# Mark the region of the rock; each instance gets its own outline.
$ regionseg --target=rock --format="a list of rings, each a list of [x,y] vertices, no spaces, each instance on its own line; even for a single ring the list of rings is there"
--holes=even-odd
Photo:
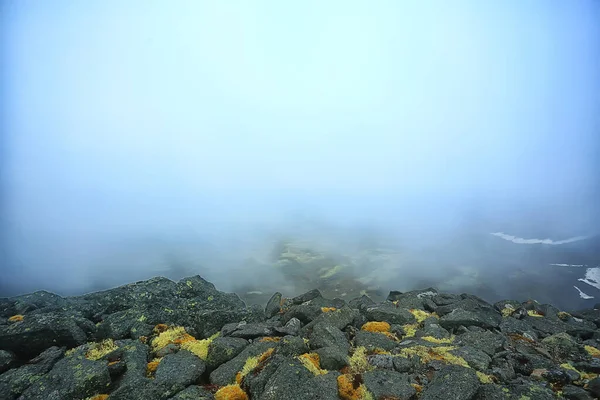
[[[600,398],[600,378],[598,377],[589,381],[588,385],[587,386],[587,390],[596,398]]]
[[[265,314],[267,318],[270,318],[276,315],[280,312],[280,306],[282,299],[282,294],[278,292],[277,292],[273,294],[273,295],[269,300],[265,308]]]
[[[381,333],[377,333],[365,331],[358,331],[354,339],[356,347],[363,346],[369,351],[372,351],[377,349],[381,350],[390,351],[399,346],[399,343],[390,339]]]
[[[433,337],[437,339],[447,339],[451,337],[451,334],[445,329],[438,324],[438,318],[427,318],[423,323],[424,327],[418,332],[417,337]]]
[[[395,371],[387,370],[374,370],[363,373],[362,376],[364,384],[367,389],[372,395],[374,399],[389,398],[409,399],[416,396],[416,389],[409,383],[407,375],[401,374]]]
[[[17,398],[33,383],[41,378],[54,367],[54,365],[64,356],[64,348],[52,347],[42,353],[37,357],[29,361],[29,363],[18,368],[10,370],[0,375],[0,399],[12,400]]]
[[[315,289],[313,289],[303,294],[293,298],[292,300],[292,304],[297,305],[310,301],[317,298],[322,297],[322,296],[319,290]]]
[[[210,383],[222,386],[228,385],[234,382],[236,375],[243,367],[248,359],[260,355],[269,349],[277,347],[277,343],[273,342],[255,342],[245,348],[242,352],[232,359],[221,365],[216,369],[210,373]]]
[[[398,308],[391,303],[385,303],[372,306],[365,309],[364,313],[370,322],[371,321],[387,322],[390,324],[398,324],[400,325],[411,324],[416,321],[414,316],[407,310],[402,308]]]
[[[309,337],[310,347],[313,349],[319,349],[319,348],[335,346],[347,352],[349,348],[349,344],[347,338],[341,330],[334,326],[324,322],[315,324]]]
[[[366,295],[362,295],[362,296],[350,300],[348,304],[350,308],[361,310],[370,306],[374,305],[375,303],[371,298]]]
[[[335,327],[340,330],[344,329],[349,325],[351,325],[354,320],[358,315],[357,311],[350,308],[346,306],[333,311],[323,312],[319,315],[311,322],[302,328],[302,332],[304,335],[308,332],[317,324],[322,323],[326,323]]]
[[[503,318],[499,328],[501,332],[508,335],[511,334],[516,334],[528,337],[534,340],[538,340],[538,335],[533,329],[531,325],[524,321],[513,318]]]
[[[76,347],[87,342],[87,335],[77,324],[72,315],[65,313],[59,313],[53,312],[48,314],[26,315],[22,321],[11,324],[7,326],[0,326],[0,348],[7,351],[10,351],[20,357],[28,359],[35,356],[47,349],[54,346],[64,346],[68,348]]]
[[[475,372],[471,369],[455,365],[443,367],[438,373],[436,373],[432,381],[423,391],[420,400],[468,400],[473,399],[480,386],[480,382]]]
[[[375,354],[373,355],[367,356],[367,360],[370,365],[376,368],[383,369],[394,370],[394,358],[399,358],[391,355],[381,354]]]
[[[434,312],[438,305],[431,300],[439,294],[435,288],[427,288],[429,289],[411,291],[406,293],[403,293],[395,291],[390,292],[386,300],[386,301],[394,303],[396,307],[408,309],[419,309]]]
[[[394,357],[393,360],[394,368],[397,372],[404,373],[411,373],[415,370],[416,366],[416,362],[414,359],[410,358],[398,357]]]
[[[265,385],[265,388],[260,397],[261,400],[298,399],[309,399],[313,398],[309,392],[307,383],[313,379],[313,374],[298,361],[294,359],[287,362],[282,362]]]
[[[474,398],[476,400],[505,400],[510,399],[510,392],[508,388],[498,385],[492,385],[486,384],[480,386]]]
[[[248,393],[251,398],[256,399],[260,399],[263,392],[268,381],[283,363],[291,363],[293,359],[277,354],[268,360],[268,362],[257,372],[253,372],[249,374],[243,379],[242,386],[244,390]]]
[[[280,327],[274,328],[277,333],[287,335],[297,336],[299,333],[302,326],[301,321],[298,319],[294,317],[289,320],[283,327]]]
[[[309,352],[309,349],[303,338],[295,336],[284,336],[279,343],[278,353],[285,356],[297,356]]]
[[[565,332],[560,332],[562,333],[555,334],[543,339],[541,342],[549,352],[552,357],[562,362],[571,359],[579,359],[585,355],[585,350],[578,344]]]
[[[473,347],[469,346],[463,346],[451,351],[451,354],[461,357],[473,368],[480,371],[483,371],[487,370],[492,360],[486,353]]]
[[[470,326],[478,326],[487,329],[496,328],[500,325],[502,318],[500,314],[490,309],[482,311],[469,311],[461,309],[456,309],[440,318],[440,325],[446,329],[455,329],[461,326],[469,327]]]
[[[206,363],[190,352],[181,349],[178,353],[165,356],[159,363],[155,373],[155,382],[169,388],[172,392],[179,392],[192,384],[197,383],[206,369]]]
[[[319,355],[320,361],[320,365],[322,369],[331,370],[339,370],[349,364],[348,352],[337,346],[332,346],[328,347],[322,347],[314,351]]]
[[[1,374],[10,368],[15,362],[15,357],[13,353],[5,350],[0,350],[0,374]]]
[[[582,388],[575,386],[571,385],[567,385],[562,388],[562,394],[564,398],[571,400],[593,400],[594,398],[587,391]]]
[[[489,331],[478,333],[468,332],[456,337],[455,342],[461,346],[470,346],[482,351],[491,356],[493,356],[502,350],[506,341],[505,337],[502,336]]]
[[[193,385],[188,387],[170,399],[175,400],[214,400],[214,396],[211,392],[200,386]]]
[[[516,385],[510,385],[511,391],[515,399],[524,400],[528,399],[531,400],[552,400],[556,398],[553,391],[549,388],[542,385],[530,382],[527,382],[522,384]]]
[[[239,338],[227,337],[218,337],[210,343],[208,350],[206,362],[208,368],[212,370],[232,359],[242,352],[249,344],[247,340]]]
[[[55,364],[51,371],[41,377],[37,380],[23,392],[22,397],[26,399],[35,400],[44,400],[53,398],[62,399],[83,399],[100,393],[104,393],[111,382],[109,373],[106,362],[102,361],[93,361],[80,357],[68,357],[60,360]]]
[[[246,323],[238,326],[236,330],[235,330],[229,334],[232,337],[247,339],[254,339],[260,337],[265,337],[272,336],[273,330],[264,323]]]

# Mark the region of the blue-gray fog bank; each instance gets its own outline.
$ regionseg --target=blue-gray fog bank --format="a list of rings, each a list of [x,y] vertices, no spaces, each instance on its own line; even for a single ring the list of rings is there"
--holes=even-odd
[[[600,229],[600,4],[596,1],[564,2],[421,2],[417,3],[303,2],[299,4],[252,3],[75,1],[3,1],[2,6],[2,74],[1,219],[2,272],[0,296],[42,289],[72,294],[101,289],[157,275],[200,274],[223,290],[250,292],[305,289],[277,266],[293,244],[298,260],[312,252],[332,258],[330,269],[313,271],[328,280],[345,268],[369,291],[406,290],[432,284],[451,291],[470,290],[492,297],[546,296],[520,288],[547,285],[548,300],[574,306],[600,288],[581,281],[588,270],[600,266],[599,254],[593,252]],[[580,265],[576,271],[551,264]]]

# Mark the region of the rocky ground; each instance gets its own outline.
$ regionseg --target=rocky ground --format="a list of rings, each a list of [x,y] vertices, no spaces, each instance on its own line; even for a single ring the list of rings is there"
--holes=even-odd
[[[600,397],[600,310],[561,311],[552,306],[531,301],[523,303],[507,300],[492,305],[475,296],[440,293],[432,288],[404,293],[390,292],[385,301],[375,302],[365,294],[350,300],[324,298],[317,289],[289,299],[276,292],[265,305],[248,306],[235,294],[223,293],[198,275],[175,282],[161,277],[81,296],[64,298],[46,291],[0,300],[0,399],[111,399],[220,399],[426,399],[508,399],[531,400],[561,398],[584,400]]]

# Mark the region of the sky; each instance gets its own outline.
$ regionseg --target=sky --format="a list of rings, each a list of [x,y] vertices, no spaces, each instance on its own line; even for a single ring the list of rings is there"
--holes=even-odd
[[[428,236],[459,229],[471,219],[485,220],[492,230],[518,236],[537,235],[569,237],[599,233],[600,213],[600,2],[522,1],[317,2],[229,1],[4,0],[1,5],[2,95],[2,247],[11,288],[26,280],[31,287],[85,286],[91,265],[98,265],[110,248],[148,246],[148,239],[192,243],[198,235],[227,243],[231,236],[255,236],[255,230],[284,225],[287,218],[316,218],[338,226],[369,225]]]

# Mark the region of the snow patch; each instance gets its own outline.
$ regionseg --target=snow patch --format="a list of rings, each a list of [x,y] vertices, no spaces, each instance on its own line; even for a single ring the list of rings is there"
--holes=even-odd
[[[550,239],[529,239],[521,238],[511,235],[506,234],[502,232],[496,232],[490,234],[499,237],[505,240],[510,241],[517,244],[537,244],[558,245],[570,243],[582,240],[587,239],[587,236],[579,236],[557,241]]]
[[[600,289],[600,268],[588,268],[586,271],[585,277],[583,278],[579,278],[578,280],[585,283],[598,289]]]
[[[595,297],[588,295],[582,291],[576,286],[574,286],[575,290],[576,288],[578,292],[579,290],[579,294],[582,299],[592,299]]]
[[[587,265],[579,264],[568,264],[552,263],[554,264],[549,264],[550,266],[567,267],[571,267],[580,268],[587,267]]]
[[[437,295],[438,294],[432,291],[428,291],[426,292],[422,292],[424,293],[417,294],[417,298],[421,299],[425,297],[433,297]]]

